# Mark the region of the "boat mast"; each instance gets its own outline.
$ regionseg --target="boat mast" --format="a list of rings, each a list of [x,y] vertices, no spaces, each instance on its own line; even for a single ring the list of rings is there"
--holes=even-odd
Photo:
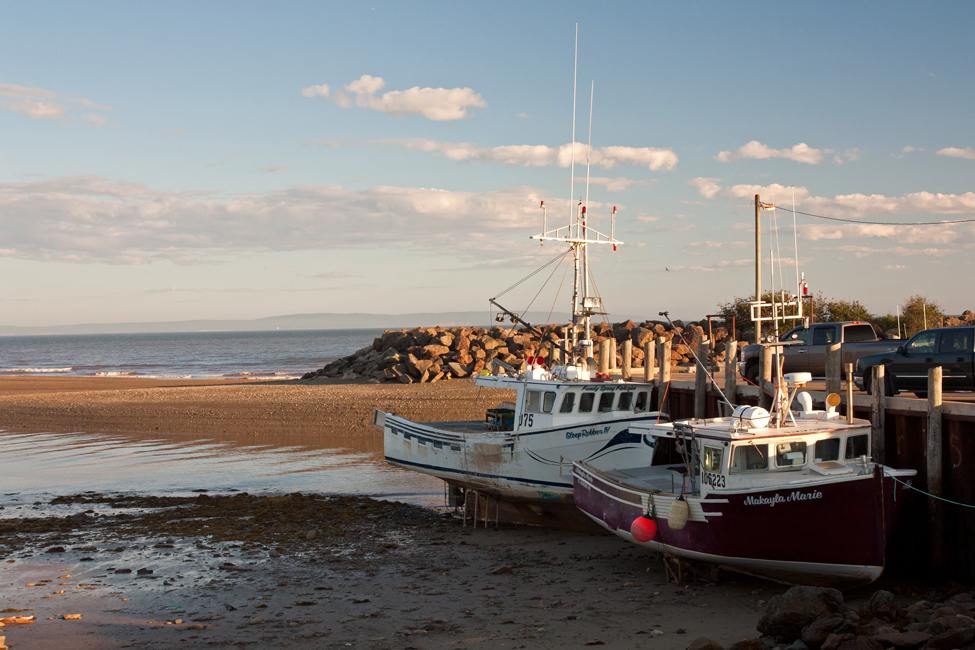
[[[578,22],[575,26],[574,53],[573,100],[572,123],[572,131],[570,141],[570,196],[569,200],[570,226],[570,235],[574,225],[575,238],[579,239],[580,232],[578,207],[573,208],[574,194],[574,174],[576,118],[577,84],[578,56]],[[578,342],[576,329],[582,309],[581,298],[579,294],[579,278],[582,271],[579,246],[573,243],[574,269],[572,307],[572,315],[570,329],[571,349],[575,349]]]
[[[582,256],[583,260],[582,271],[583,275],[582,280],[584,302],[588,299],[589,295],[588,284],[588,251],[586,230],[587,208],[589,200],[589,188],[591,157],[591,146],[592,116],[594,89],[594,80],[591,85],[589,128],[587,147],[587,173],[586,182],[585,203],[582,209],[582,238],[584,243],[582,245],[583,251]],[[591,318],[589,310],[585,310],[585,340],[591,340]]]
[[[573,109],[570,166],[570,196],[569,205],[570,217],[568,226],[547,231],[544,202],[540,205],[543,212],[543,233],[531,237],[544,243],[549,240],[567,243],[572,247],[574,268],[572,302],[572,315],[568,337],[571,344],[572,364],[583,363],[592,356],[591,325],[591,315],[603,313],[600,299],[589,295],[587,244],[612,244],[614,250],[623,243],[615,238],[615,224],[616,208],[614,207],[612,221],[612,234],[608,236],[592,228],[588,222],[588,195],[590,157],[587,152],[587,182],[585,201],[574,198],[574,181],[578,55],[578,24],[576,24],[573,90]],[[591,151],[592,101],[591,95],[590,110],[589,147]],[[582,339],[577,330],[581,325]]]

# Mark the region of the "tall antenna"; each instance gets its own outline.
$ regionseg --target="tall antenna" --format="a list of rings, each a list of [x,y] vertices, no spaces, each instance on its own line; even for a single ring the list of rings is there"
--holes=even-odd
[[[574,150],[576,127],[576,107],[577,85],[578,51],[578,23],[575,23],[574,65],[573,92],[573,103],[572,132],[570,140],[570,179],[569,220],[570,226],[574,224],[575,219],[573,207],[574,191]]]

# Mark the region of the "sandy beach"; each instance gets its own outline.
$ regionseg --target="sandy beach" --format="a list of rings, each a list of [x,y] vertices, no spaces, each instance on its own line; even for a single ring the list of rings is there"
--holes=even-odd
[[[613,536],[516,526],[475,529],[443,511],[355,496],[204,494],[186,498],[88,493],[0,512],[0,593],[5,617],[34,616],[34,623],[11,623],[0,629],[10,648],[127,648],[156,644],[181,647],[540,648],[584,647],[682,649],[702,635],[728,646],[758,633],[754,629],[765,602],[785,587],[724,572],[717,581],[691,580],[679,586],[667,582],[660,559]],[[411,386],[374,384],[8,377],[0,379],[0,428],[82,431],[200,433],[226,435],[333,437],[365,450],[381,449],[381,434],[370,426],[375,406],[420,419],[477,418],[488,404],[503,398],[460,381]]]

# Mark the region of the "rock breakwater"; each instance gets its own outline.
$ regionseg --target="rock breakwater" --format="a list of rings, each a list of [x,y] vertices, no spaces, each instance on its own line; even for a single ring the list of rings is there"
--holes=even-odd
[[[569,333],[569,326],[556,324],[539,327],[541,335],[524,327],[436,327],[386,331],[370,345],[330,363],[317,371],[306,373],[301,379],[324,377],[367,380],[379,382],[423,383],[467,377],[480,372],[495,359],[517,370],[523,370],[528,357],[540,358],[548,365],[559,360],[562,345]],[[724,327],[708,328],[708,323],[685,323],[676,320],[673,327],[666,323],[649,320],[638,324],[630,320],[614,324],[604,323],[593,326],[592,337],[597,357],[602,341],[610,341],[610,367],[622,368],[625,342],[629,341],[630,364],[632,368],[644,368],[645,344],[652,341],[670,347],[672,366],[694,364],[691,349],[704,337],[710,336],[713,340],[711,359],[716,362],[723,361],[728,332]]]

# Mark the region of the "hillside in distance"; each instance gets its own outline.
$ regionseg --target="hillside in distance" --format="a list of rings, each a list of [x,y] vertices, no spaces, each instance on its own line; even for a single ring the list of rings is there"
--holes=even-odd
[[[486,311],[395,314],[378,314],[358,313],[336,314],[327,313],[283,315],[250,320],[190,320],[163,322],[97,323],[50,326],[0,326],[0,336],[79,334],[158,333],[216,331],[319,330],[344,329],[393,329],[441,326],[489,326],[494,324],[492,315]],[[568,322],[567,314],[553,314],[550,320],[554,322]]]

